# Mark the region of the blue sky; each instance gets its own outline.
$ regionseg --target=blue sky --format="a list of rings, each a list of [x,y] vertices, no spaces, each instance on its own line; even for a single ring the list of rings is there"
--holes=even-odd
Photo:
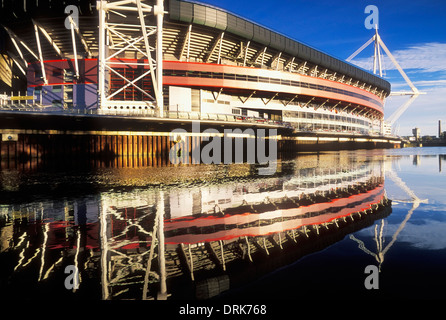
[[[383,41],[418,89],[427,94],[419,96],[395,124],[400,135],[412,135],[411,129],[419,126],[422,135],[438,135],[438,120],[442,120],[442,128],[446,131],[446,0],[407,1],[395,0],[366,1],[362,0],[351,1],[341,0],[334,1],[324,0],[311,1],[293,0],[272,1],[258,0],[200,0],[200,1],[228,10],[336,57],[343,60],[347,58],[373,36],[374,30],[365,29],[364,22],[368,14],[364,13],[366,5],[375,5],[379,10],[379,32]],[[386,68],[385,77],[390,82],[395,91],[411,90],[389,60],[385,58],[384,63]],[[367,69],[372,67],[373,44],[351,61]],[[386,118],[409,98],[405,96],[387,98],[385,112]]]

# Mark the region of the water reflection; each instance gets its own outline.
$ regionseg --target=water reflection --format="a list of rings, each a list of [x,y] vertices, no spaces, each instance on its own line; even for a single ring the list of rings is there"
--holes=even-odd
[[[207,299],[241,286],[310,254],[328,247],[347,236],[365,253],[373,256],[380,265],[414,211],[423,200],[418,198],[388,165],[400,157],[386,157],[382,151],[362,153],[331,153],[315,155],[303,155],[289,161],[282,160],[277,175],[269,177],[257,177],[250,166],[240,165],[222,166],[170,167],[168,171],[160,172],[158,168],[124,172],[119,170],[95,175],[94,179],[105,187],[92,194],[64,193],[54,197],[1,205],[0,215],[0,245],[1,287],[8,298],[18,298],[24,293],[52,297],[106,299]],[[388,244],[383,241],[384,219],[392,212],[384,184],[386,175],[400,186],[409,196],[412,207]],[[72,264],[79,270],[80,288],[67,290],[65,267]],[[358,235],[352,233],[374,225],[376,250],[370,249]],[[18,172],[2,172],[3,181],[10,181],[6,188],[10,191],[19,190],[22,177]],[[219,179],[210,178],[217,172],[221,175]],[[156,182],[160,180],[165,182],[161,187]]]
[[[393,170],[389,168],[386,173],[386,176],[393,180],[411,199],[406,202],[411,203],[411,207],[407,213],[404,219],[392,235],[391,240],[388,244],[384,245],[385,241],[384,228],[385,224],[385,220],[382,220],[374,225],[374,240],[376,247],[376,252],[372,252],[371,250],[367,249],[363,242],[353,235],[348,236],[353,240],[358,243],[358,247],[367,254],[373,256],[378,264],[379,271],[380,271],[386,254],[397,240],[399,235],[404,228],[411,217],[414,211],[418,208],[421,203],[427,203],[429,199],[420,199],[407,185]],[[414,165],[415,163],[415,159],[419,159],[420,155],[414,155]]]
[[[421,166],[422,164],[422,159],[429,160],[437,160],[438,158],[438,172],[442,173],[442,162],[446,162],[446,154],[437,154],[439,155],[434,154],[424,155],[416,154],[412,156],[413,158],[413,165],[417,166]]]

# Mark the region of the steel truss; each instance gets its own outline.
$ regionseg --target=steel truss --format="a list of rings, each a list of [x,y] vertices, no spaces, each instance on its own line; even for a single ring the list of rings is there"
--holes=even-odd
[[[379,74],[380,77],[383,77],[382,54],[383,49],[387,55],[411,89],[411,91],[391,92],[389,96],[402,96],[406,95],[410,96],[409,100],[402,105],[391,115],[385,120],[387,126],[391,127],[398,119],[408,108],[414,101],[418,96],[425,93],[418,90],[398,63],[387,47],[382,40],[378,32],[378,28],[375,28],[375,32],[374,36],[370,39],[350,56],[345,60],[349,62],[373,42],[374,44],[373,69],[374,74]]]
[[[148,107],[156,110],[158,116],[163,116],[162,55],[163,23],[164,9],[163,0],[157,0],[157,5],[151,6],[140,0],[132,0],[110,1],[101,0],[96,2],[99,15],[99,62],[98,79],[99,109],[104,110],[114,106]],[[117,95],[128,88],[132,88],[141,93],[142,99],[132,101],[126,100],[117,100]],[[135,67],[141,69],[141,73],[132,78],[123,72],[122,65]],[[123,80],[123,86],[112,88],[110,82],[111,74]],[[152,95],[148,88],[139,84],[144,78],[150,76],[153,90]],[[146,20],[156,16],[156,25],[147,24]],[[128,63],[124,59],[129,57],[138,59],[137,63]],[[149,45],[149,41],[154,37],[154,46]],[[155,58],[152,57],[155,51]]]

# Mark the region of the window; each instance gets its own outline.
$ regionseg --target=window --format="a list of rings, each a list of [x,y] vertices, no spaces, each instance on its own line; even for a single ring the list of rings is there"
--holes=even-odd
[[[191,89],[191,111],[194,112],[200,112],[200,107],[201,109],[200,102],[200,90],[198,89]]]
[[[244,75],[237,74],[236,76],[236,80],[240,80],[245,81],[247,80],[247,76],[243,74]]]
[[[241,114],[240,109],[232,109],[232,114],[235,114],[240,115]]]
[[[53,86],[53,88],[52,92],[54,93],[58,93],[62,92],[62,86],[60,85],[56,85],[58,86]]]
[[[180,70],[172,70],[172,72],[171,76],[186,76],[186,71]]]
[[[211,72],[201,71],[201,77],[204,78],[212,78],[212,74]]]
[[[256,76],[248,76],[248,81],[254,82],[258,82],[258,77]]]

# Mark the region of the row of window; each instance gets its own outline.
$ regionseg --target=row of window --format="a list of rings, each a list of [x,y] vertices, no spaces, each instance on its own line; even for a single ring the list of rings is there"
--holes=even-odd
[[[370,97],[346,90],[327,86],[320,85],[299,81],[295,81],[286,79],[265,77],[242,74],[235,74],[216,72],[201,71],[181,70],[163,70],[163,76],[189,77],[206,78],[219,79],[234,80],[265,83],[284,85],[296,87],[306,88],[329,92],[341,94],[361,99],[372,103],[380,107],[382,106],[379,101]]]
[[[305,119],[311,119],[337,121],[346,123],[350,123],[364,125],[369,125],[369,122],[355,117],[349,117],[331,114],[324,114],[311,112],[293,111],[284,111],[283,117],[284,116],[285,117]]]
[[[291,122],[291,125],[298,130],[303,131],[308,131],[313,132],[311,131],[332,132],[353,133],[364,134],[368,134],[369,130],[363,127],[359,127],[354,124],[345,125],[333,124],[322,123],[306,122]]]
[[[241,115],[246,116],[248,115],[247,110],[248,109],[232,109],[232,114],[237,115]]]
[[[219,104],[230,105],[230,101],[218,100],[216,102]],[[203,102],[212,103],[213,103],[216,101],[213,99],[204,99]]]

